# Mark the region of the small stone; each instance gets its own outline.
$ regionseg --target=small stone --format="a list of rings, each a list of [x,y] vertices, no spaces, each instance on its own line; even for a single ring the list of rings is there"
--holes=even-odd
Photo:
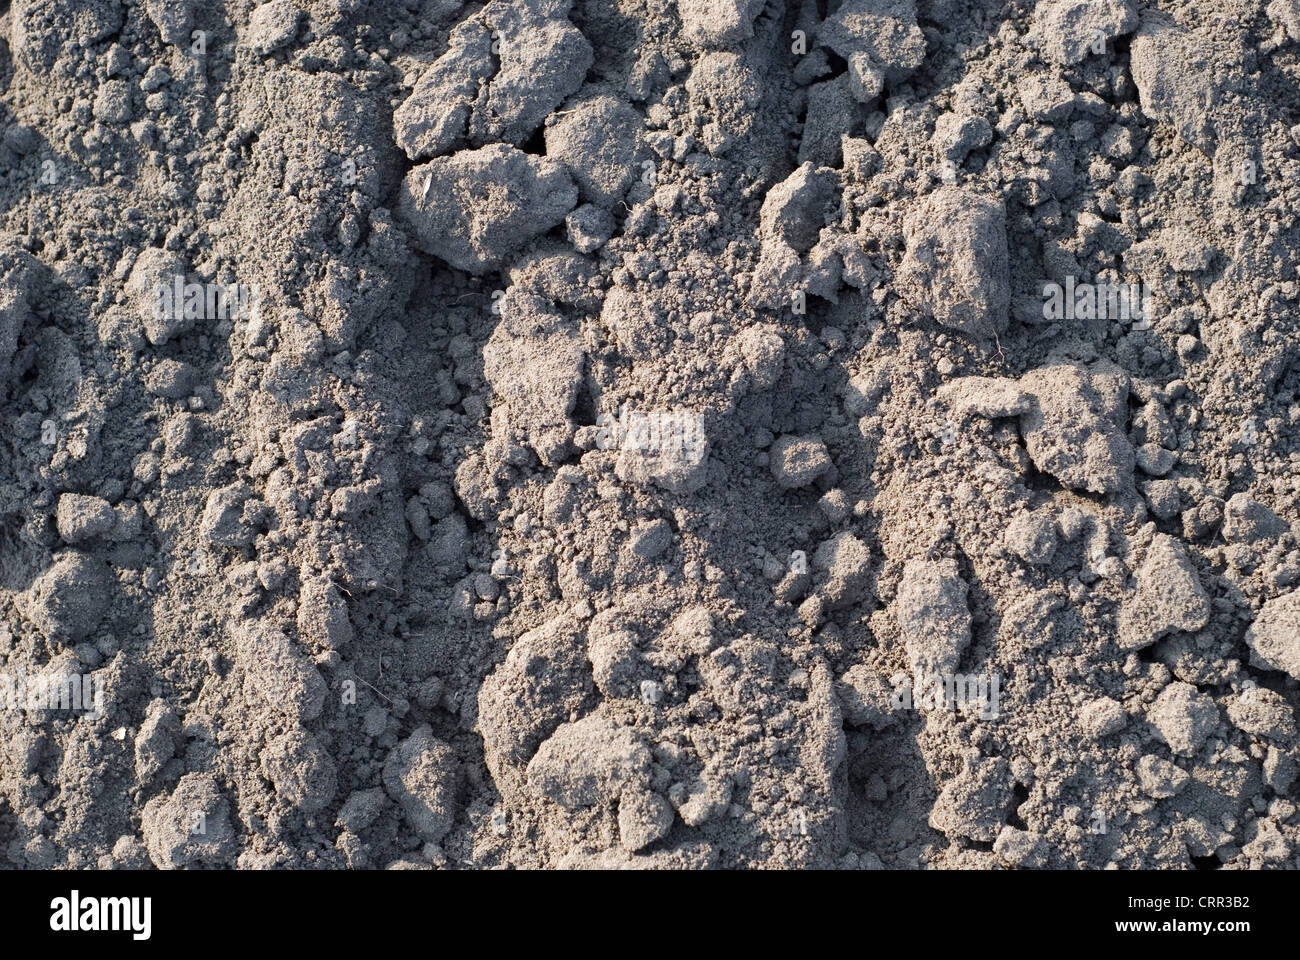
[[[527,768],[527,782],[538,793],[568,810],[574,810],[618,799],[628,785],[644,784],[648,779],[651,754],[631,729],[619,726],[602,716],[594,714],[575,722],[562,725],[541,746]]]
[[[339,826],[352,833],[359,833],[374,823],[383,811],[386,801],[384,790],[377,788],[355,791],[340,808],[336,821]]]
[[[971,616],[967,603],[968,586],[960,575],[956,562],[950,559],[936,560],[912,560],[905,565],[895,604],[896,616],[914,678],[938,674],[946,676],[955,673],[962,654],[971,642]]]
[[[660,518],[641,525],[634,529],[630,541],[630,548],[633,554],[644,560],[652,560],[663,554],[672,543],[672,530],[666,520]]]
[[[402,809],[408,822],[420,837],[431,842],[441,841],[453,825],[456,811],[457,758],[453,750],[444,742],[434,737],[430,727],[425,725],[418,728],[390,754],[383,767],[383,784],[386,792]]]
[[[57,557],[51,567],[38,577],[18,602],[21,611],[47,639],[55,642],[76,643],[86,639],[107,612],[116,581],[105,563],[86,554],[70,551]]]
[[[790,436],[780,437],[773,445],[770,452],[770,468],[779,485],[786,489],[794,489],[808,485],[831,469],[832,464],[825,445],[819,438]]]
[[[1190,775],[1173,763],[1153,755],[1141,757],[1137,764],[1136,769],[1139,782],[1144,792],[1156,799],[1164,799],[1174,796],[1184,788],[1190,779]]]
[[[353,627],[349,618],[346,602],[334,584],[327,577],[305,579],[300,590],[297,622],[301,639],[305,642],[330,650],[345,650],[353,640]]]
[[[1201,746],[1218,724],[1219,712],[1212,698],[1199,692],[1191,683],[1175,682],[1165,688],[1148,709],[1148,719],[1175,754],[1190,756]]]
[[[1007,825],[1002,828],[993,844],[994,853],[1012,866],[1031,868],[1041,867],[1046,863],[1047,855],[1046,846],[1041,835],[1033,832],[1023,830]]]
[[[969,762],[961,772],[946,783],[941,791],[929,816],[930,826],[951,836],[959,836],[982,842],[994,841],[1003,829],[1006,813],[1013,800],[1013,792],[1009,781],[1010,771],[1006,761],[1000,758],[981,758]]]
[[[1034,23],[1030,38],[1037,44],[1047,60],[1060,66],[1072,66],[1093,55],[1104,56],[1108,51],[1113,52],[1112,39],[1137,29],[1138,19],[1129,0],[1040,0],[1034,10]],[[1097,50],[1099,40],[1102,48]]]
[[[125,80],[108,80],[102,85],[95,99],[92,111],[94,117],[104,123],[119,126],[130,122],[132,115],[130,89]]]
[[[1008,320],[1010,287],[1005,208],[1001,200],[978,195],[949,184],[924,197],[904,221],[905,255],[896,278],[898,291],[941,324],[970,335],[991,338],[1005,330]]]
[[[812,566],[822,577],[819,594],[828,609],[835,610],[850,606],[863,598],[869,590],[870,572],[870,551],[864,542],[847,531],[843,531],[821,544],[813,556]]]
[[[1225,503],[1222,536],[1230,543],[1252,543],[1279,538],[1287,529],[1287,525],[1272,510],[1243,493],[1238,493]]]
[[[59,534],[67,543],[76,543],[96,537],[108,532],[115,526],[116,518],[112,505],[107,501],[99,497],[77,494],[65,493],[60,496],[57,509],[56,520]]]
[[[566,216],[565,225],[570,242],[580,254],[591,253],[603,246],[612,234],[614,227],[613,218],[609,212],[595,205],[588,203],[579,206]]]
[[[655,706],[662,702],[664,695],[664,686],[656,681],[649,680],[641,681],[640,688],[640,694],[642,703],[648,706]]]
[[[256,532],[252,525],[245,520],[245,506],[253,497],[253,491],[246,484],[236,483],[210,491],[199,525],[199,536],[219,546],[235,547],[247,545],[252,542]]]
[[[1125,727],[1128,721],[1127,713],[1122,705],[1108,696],[1093,701],[1083,707],[1079,714],[1080,725],[1090,738],[1096,740],[1117,732]]]
[[[1163,479],[1148,482],[1143,488],[1147,504],[1153,515],[1162,520],[1169,520],[1178,514],[1181,509],[1181,496],[1176,481]]]
[[[230,820],[230,804],[221,792],[214,777],[205,773],[189,773],[181,777],[171,795],[156,796],[145,804],[141,819],[141,827],[150,859],[159,869],[174,869],[197,863],[214,866],[229,865],[233,855],[236,839]]]
[[[315,665],[298,646],[278,627],[256,621],[247,621],[234,629],[236,662],[243,670],[250,684],[248,691],[270,707],[299,722],[310,722],[321,715],[329,691],[324,679]]]
[[[1004,544],[1009,551],[1031,565],[1040,566],[1050,563],[1055,554],[1057,543],[1056,523],[1050,510],[1023,511],[1012,518],[1004,533]]]
[[[1210,621],[1211,603],[1200,583],[1197,573],[1182,544],[1165,534],[1158,534],[1153,541],[1137,574],[1137,589],[1122,608],[1120,616],[1119,644],[1125,649],[1140,649],[1175,631],[1194,631],[1202,629]]]
[[[261,771],[274,787],[279,800],[287,806],[306,814],[316,813],[326,808],[332,801],[337,791],[338,780],[336,766],[330,755],[313,735],[295,727],[269,741],[260,757]]]
[[[1245,636],[1246,643],[1251,648],[1251,662],[1267,669],[1283,671],[1300,681],[1300,589],[1268,601],[1263,605]]]
[[[668,802],[658,794],[642,789],[625,790],[620,800],[618,816],[620,842],[624,848],[631,852],[639,851],[667,836],[671,829],[674,819],[674,811]]]
[[[193,366],[188,363],[170,358],[165,358],[156,362],[145,378],[146,389],[153,395],[167,399],[177,400],[182,399],[192,393],[197,377],[197,372]]]
[[[988,146],[992,140],[992,130],[988,122],[983,117],[965,116],[953,113],[947,113],[939,117],[931,143],[937,153],[953,164],[960,165],[971,151]]]
[[[1169,451],[1155,444],[1145,444],[1135,449],[1136,466],[1150,476],[1159,477],[1166,476],[1174,465],[1174,455]]]
[[[399,194],[398,212],[411,229],[418,248],[472,274],[482,274],[500,266],[504,259],[535,237],[560,224],[577,203],[578,191],[564,166],[552,159],[530,155],[505,144],[497,143],[474,150],[463,150],[411,169]]]
[[[295,39],[303,12],[289,0],[270,0],[255,9],[249,19],[248,28],[242,39],[245,44],[256,52],[264,55],[285,47]]]

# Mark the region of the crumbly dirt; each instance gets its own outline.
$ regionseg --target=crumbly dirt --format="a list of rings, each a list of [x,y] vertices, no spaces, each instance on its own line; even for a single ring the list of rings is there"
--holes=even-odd
[[[1300,737],[1300,4],[1295,0],[315,0],[15,0],[0,25],[0,636],[0,861],[10,868],[1297,868]]]

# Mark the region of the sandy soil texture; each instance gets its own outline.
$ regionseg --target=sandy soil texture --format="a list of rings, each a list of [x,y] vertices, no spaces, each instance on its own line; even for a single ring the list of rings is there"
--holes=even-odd
[[[1300,865],[1300,438],[1300,0],[13,0],[0,18],[0,795],[0,865],[10,868],[1295,868]]]

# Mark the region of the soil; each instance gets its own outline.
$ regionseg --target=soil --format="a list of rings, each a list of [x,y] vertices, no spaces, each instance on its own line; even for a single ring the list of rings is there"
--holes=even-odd
[[[0,447],[0,861],[10,868],[1297,868],[1300,731],[1300,3],[1295,0],[392,0],[15,0],[0,24]]]

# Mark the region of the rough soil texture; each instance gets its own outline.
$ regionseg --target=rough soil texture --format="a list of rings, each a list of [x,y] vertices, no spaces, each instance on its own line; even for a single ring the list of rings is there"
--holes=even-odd
[[[1300,4],[1295,0],[391,0],[15,0],[0,25],[0,676],[91,686],[98,708],[0,701],[0,863],[22,867],[297,868],[821,867],[1296,868],[1300,646]],[[954,703],[922,693],[933,675],[957,683]],[[1139,316],[1098,291],[1141,289]]]

